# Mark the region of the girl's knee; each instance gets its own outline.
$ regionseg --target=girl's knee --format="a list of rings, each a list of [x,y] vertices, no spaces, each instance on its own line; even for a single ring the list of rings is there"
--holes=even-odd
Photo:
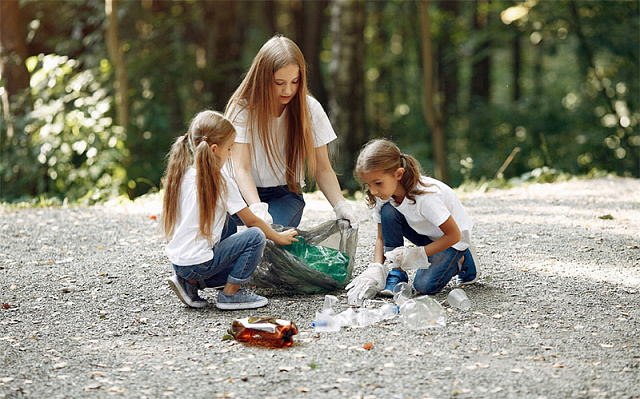
[[[251,242],[257,245],[266,243],[266,237],[264,233],[260,228],[256,227],[251,227],[246,230]]]
[[[414,287],[417,293],[421,295],[433,295],[439,292],[443,287],[439,287],[436,281],[430,281],[426,279],[419,279],[415,278],[414,281]]]

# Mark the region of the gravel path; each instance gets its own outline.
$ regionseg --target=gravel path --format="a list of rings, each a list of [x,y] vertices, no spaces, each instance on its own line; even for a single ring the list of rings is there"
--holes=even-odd
[[[321,309],[324,295],[298,295],[260,290],[270,298],[268,307],[255,311],[221,312],[213,306],[199,311],[184,307],[165,283],[171,272],[157,228],[158,198],[149,197],[134,204],[109,204],[102,206],[12,210],[0,211],[0,398],[168,397],[211,398],[450,398],[640,398],[640,179],[607,178],[528,186],[513,189],[459,194],[473,219],[482,275],[478,284],[465,288],[473,307],[467,313],[447,307],[447,327],[418,331],[407,330],[397,318],[363,328],[346,328],[334,333],[315,333],[310,326],[316,311]],[[295,321],[300,330],[292,347],[278,350],[252,347],[222,338],[234,317],[270,315]],[[362,201],[353,204],[363,211],[355,274],[359,274],[371,260],[376,227]],[[302,228],[333,216],[327,203],[310,194]],[[339,292],[338,312],[348,307],[345,292]],[[452,285],[434,297],[443,302]],[[214,290],[204,294],[213,303]],[[371,350],[362,348],[371,341]]]

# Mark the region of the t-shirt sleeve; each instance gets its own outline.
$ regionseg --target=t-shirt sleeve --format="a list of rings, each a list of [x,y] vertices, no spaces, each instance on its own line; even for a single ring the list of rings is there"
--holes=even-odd
[[[381,209],[386,203],[390,201],[391,200],[381,200],[378,198],[376,198],[376,203],[372,211],[372,217],[374,221],[375,222],[379,224],[381,223]]]
[[[436,191],[419,195],[420,200],[418,204],[420,214],[428,221],[435,226],[440,226],[452,215],[446,206],[443,193],[439,190]]]
[[[236,104],[231,111],[227,116],[233,125],[236,131],[236,135],[235,142],[240,143],[246,144],[251,142],[250,132],[248,128],[248,110],[240,104]]]
[[[308,95],[307,100],[310,113],[315,148],[320,147],[329,143],[337,138],[337,136],[326,113],[319,102],[314,98]]]
[[[233,177],[231,172],[229,163],[226,163],[222,169],[222,175],[225,180],[227,188],[227,199],[226,204],[227,208],[227,212],[232,215],[236,214],[238,212],[247,206]]]

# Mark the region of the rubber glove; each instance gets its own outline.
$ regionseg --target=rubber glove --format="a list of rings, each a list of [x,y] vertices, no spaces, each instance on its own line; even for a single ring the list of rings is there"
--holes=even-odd
[[[364,299],[372,298],[385,287],[386,279],[388,274],[388,270],[386,266],[379,263],[370,263],[365,271],[352,280],[345,288],[347,289],[348,303],[351,305],[360,305]]]
[[[398,267],[404,270],[428,269],[430,267],[430,263],[425,252],[424,247],[420,246],[414,247],[398,247],[384,254],[387,259]]]
[[[353,229],[358,229],[358,219],[354,210],[350,203],[344,200],[339,202],[334,206],[334,210],[337,219],[344,219],[348,220],[350,224]]]
[[[260,203],[254,203],[249,206],[249,210],[262,220],[268,225],[273,225],[273,219],[268,210],[268,204],[262,202]]]

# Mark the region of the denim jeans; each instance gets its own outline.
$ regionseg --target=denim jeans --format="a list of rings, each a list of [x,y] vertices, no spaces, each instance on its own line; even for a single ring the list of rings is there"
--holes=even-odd
[[[432,295],[442,290],[448,283],[452,277],[456,276],[459,272],[459,267],[458,262],[463,255],[465,256],[464,264],[473,261],[469,250],[463,251],[459,251],[452,247],[448,247],[450,248],[428,257],[431,266],[427,269],[419,269],[416,273],[414,280],[414,287],[421,295]],[[417,246],[424,246],[433,242],[429,237],[419,234],[409,226],[404,216],[389,203],[386,203],[381,210],[381,228],[383,237],[384,249],[384,253],[404,245],[404,237]]]
[[[285,227],[297,227],[300,223],[305,204],[302,193],[298,194],[290,191],[287,186],[278,186],[274,187],[257,188],[261,202],[269,203],[269,212],[273,219],[274,224],[281,225]]]
[[[256,226],[237,233],[225,236],[213,247],[213,259],[198,265],[184,266],[172,265],[178,276],[186,280],[196,281],[200,289],[223,286],[227,283],[242,284],[249,280],[250,276],[255,270],[261,260],[266,241],[264,233]],[[235,229],[235,224],[230,223]]]

